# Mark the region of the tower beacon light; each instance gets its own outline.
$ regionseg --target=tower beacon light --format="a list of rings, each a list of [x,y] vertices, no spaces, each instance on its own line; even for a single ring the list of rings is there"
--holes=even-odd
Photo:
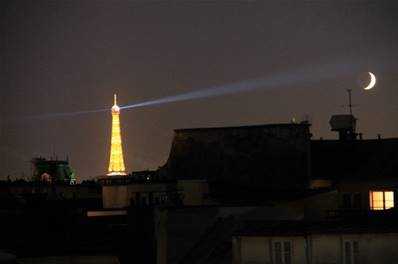
[[[120,109],[117,103],[117,96],[118,95],[114,94],[114,103],[111,109],[112,117],[112,126],[111,143],[110,158],[108,170],[107,176],[124,176],[126,175],[123,155],[121,135],[120,122]]]

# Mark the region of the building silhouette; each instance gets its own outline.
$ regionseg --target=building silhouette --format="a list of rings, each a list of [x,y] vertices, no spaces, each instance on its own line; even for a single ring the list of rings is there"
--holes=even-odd
[[[75,175],[71,169],[68,160],[48,160],[44,158],[41,157],[32,159],[32,173],[33,181],[38,181],[42,182],[68,184],[76,184],[76,179]]]
[[[138,171],[125,175],[103,176],[85,187],[81,184],[63,186],[75,192],[79,189],[97,185],[97,197],[102,198],[102,204],[96,206],[79,197],[67,196],[50,199],[50,195],[37,192],[31,182],[1,182],[1,230],[0,247],[25,256],[73,256],[83,263],[90,263],[80,257],[89,255],[111,263],[269,263],[278,264],[301,263],[398,263],[398,254],[395,248],[398,241],[398,217],[396,208],[398,180],[398,138],[365,139],[356,130],[353,116],[339,116],[331,117],[330,126],[337,135],[333,140],[316,140],[311,137],[310,126],[307,122],[230,127],[177,129],[174,133],[169,156],[166,163],[154,171]],[[54,186],[61,191],[59,184],[37,181],[42,186]]]

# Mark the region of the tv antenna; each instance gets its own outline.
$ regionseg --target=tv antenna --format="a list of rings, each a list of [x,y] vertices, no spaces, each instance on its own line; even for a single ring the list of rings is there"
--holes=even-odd
[[[352,108],[357,106],[358,105],[353,105],[352,102],[352,89],[347,89],[348,95],[348,105],[344,105],[344,107],[348,107],[349,109],[349,111],[350,115],[354,115],[353,114]]]

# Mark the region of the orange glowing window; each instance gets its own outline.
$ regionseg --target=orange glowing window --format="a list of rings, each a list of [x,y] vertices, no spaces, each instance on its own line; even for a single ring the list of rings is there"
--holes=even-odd
[[[394,207],[394,192],[392,191],[371,191],[369,192],[370,204],[370,209],[373,210],[382,210],[389,209]]]

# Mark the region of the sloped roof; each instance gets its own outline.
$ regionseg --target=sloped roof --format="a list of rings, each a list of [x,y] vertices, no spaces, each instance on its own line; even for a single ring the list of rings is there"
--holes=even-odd
[[[325,234],[358,233],[385,233],[398,232],[397,217],[398,216],[396,210],[390,210],[382,212],[373,212],[366,216],[360,216],[352,218],[330,220],[312,221],[302,220],[272,221],[250,221],[242,222],[240,227],[235,231],[234,235],[241,236],[302,236],[308,234]]]
[[[246,190],[263,189],[302,189],[306,184],[308,177],[308,163],[310,143],[309,124],[277,124],[275,125],[263,125],[232,127],[185,129],[175,130],[172,146],[168,161],[164,167],[169,177],[179,179],[206,179],[210,182],[217,182],[229,189],[237,188]]]

